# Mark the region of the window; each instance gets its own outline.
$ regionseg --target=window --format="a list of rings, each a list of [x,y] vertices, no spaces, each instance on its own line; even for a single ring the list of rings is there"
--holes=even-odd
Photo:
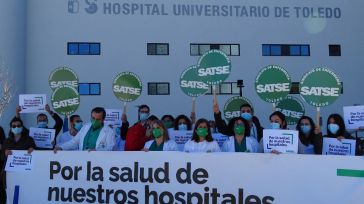
[[[310,47],[309,45],[289,44],[262,44],[262,56],[310,56]]]
[[[341,46],[339,45],[329,45],[329,56],[341,56]]]
[[[167,43],[147,43],[147,55],[169,55],[169,44]]]
[[[170,84],[167,82],[149,82],[148,85],[148,95],[170,95]]]
[[[101,48],[100,43],[79,42],[78,42],[68,42],[67,47],[67,54],[70,55],[100,55],[101,51]]]
[[[190,55],[193,56],[200,56],[204,54],[206,52],[213,49],[217,49],[223,51],[226,55],[231,56],[240,56],[240,44],[200,44],[192,43],[194,44],[190,44]]]
[[[80,95],[101,95],[101,83],[79,83],[78,91]]]
[[[239,87],[237,86],[237,82],[224,82],[222,83],[216,87],[216,94],[219,95],[239,95],[240,91]],[[212,86],[209,86],[209,90],[207,91],[206,95],[212,95]]]

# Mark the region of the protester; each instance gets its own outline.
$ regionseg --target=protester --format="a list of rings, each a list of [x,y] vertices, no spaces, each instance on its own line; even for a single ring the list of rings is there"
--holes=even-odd
[[[197,121],[193,132],[192,138],[186,142],[184,148],[184,152],[219,152],[221,151],[219,146],[217,142],[213,140],[212,135],[210,129],[209,121],[203,118]]]
[[[152,135],[154,139],[149,141],[145,143],[145,145],[143,149],[145,151],[178,151],[177,144],[177,143],[169,138],[168,129],[164,126],[164,122],[160,121],[154,121],[152,124]]]
[[[174,130],[178,130],[183,131],[192,130],[192,123],[190,119],[185,115],[182,114],[182,115],[177,116],[174,122]]]
[[[161,119],[163,121],[164,125],[167,129],[173,128],[174,122],[174,117],[171,115],[163,115]]]
[[[298,153],[301,154],[322,154],[322,148],[323,140],[321,131],[320,126],[314,124],[313,119],[307,116],[302,116],[297,123],[296,128],[296,129],[299,133]]]
[[[108,126],[103,124],[106,116],[106,112],[104,108],[100,107],[95,107],[91,112],[91,122],[84,125],[81,129],[73,139],[65,143],[55,147],[54,150],[55,152],[59,150],[73,150],[104,151],[111,151],[115,145],[115,135],[113,130]]]
[[[229,121],[228,128],[233,130],[234,132],[234,136],[230,136],[228,140],[225,141],[222,147],[222,151],[227,152],[251,152],[255,153],[258,152],[259,146],[258,142],[257,141],[254,137],[250,136],[250,126],[248,122],[248,121],[243,118],[239,117],[234,117],[236,118],[233,118]]]
[[[83,125],[83,121],[82,121],[80,116],[78,115],[74,115],[70,116],[70,127],[69,131],[65,132],[59,136],[57,137],[56,142],[57,145],[60,145],[73,139],[73,138],[81,129]]]
[[[250,128],[250,136],[252,136],[259,142],[263,136],[263,129],[261,126],[259,119],[255,116],[252,114],[254,114],[253,109],[250,104],[241,104],[240,109],[241,117],[248,121]],[[228,136],[232,136],[234,135],[234,131],[233,130],[228,128],[225,121],[222,118],[220,110],[217,102],[214,102],[213,107],[214,117],[216,125],[218,132]]]

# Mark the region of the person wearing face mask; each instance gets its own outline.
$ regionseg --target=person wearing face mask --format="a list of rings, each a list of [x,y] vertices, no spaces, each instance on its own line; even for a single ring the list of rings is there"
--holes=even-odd
[[[286,119],[284,114],[279,111],[276,111],[272,113],[269,118],[270,122],[270,129],[287,129],[287,124]],[[259,149],[258,151],[262,153],[263,151],[264,153],[263,139],[261,139],[259,143]],[[274,150],[271,152],[274,153],[278,154],[280,153]]]
[[[174,140],[170,140],[169,136],[168,131],[164,125],[164,122],[162,121],[157,120],[152,123],[152,136],[154,139],[149,141],[145,143],[144,148],[141,150],[146,151],[178,151],[177,144]]]
[[[36,148],[35,142],[34,142],[33,138],[29,136],[28,131],[24,128],[22,120],[19,118],[15,117],[11,120],[10,125],[10,130],[8,136],[8,138],[4,140],[4,142],[2,146],[1,153],[2,169],[3,167],[6,162],[7,156],[12,154],[12,150],[27,150],[29,154],[30,153]],[[5,171],[3,168],[2,170],[0,181],[0,203],[6,203],[6,192],[5,190],[6,184],[5,180],[6,176]]]
[[[161,119],[163,121],[164,125],[167,129],[173,128],[174,122],[174,117],[171,115],[163,115]]]
[[[155,116],[150,116],[150,110],[149,106],[145,105],[141,105],[138,109],[138,122],[133,125],[133,126],[126,130],[125,131],[126,127],[123,127],[125,123],[124,120],[121,129],[122,127],[122,132],[126,132],[125,143],[125,151],[140,151],[144,146],[146,141],[150,140],[151,132],[151,122],[159,119]]]
[[[184,131],[191,130],[192,130],[192,123],[190,119],[185,115],[182,114],[182,115],[177,116],[174,122],[174,130]]]
[[[246,120],[247,120],[250,127],[250,136],[254,137],[257,141],[257,142],[261,141],[261,139],[263,136],[263,128],[260,123],[259,119],[255,116],[253,114],[253,109],[251,105],[246,103],[247,104],[242,104],[240,107],[240,116]],[[218,132],[219,132],[227,136],[234,136],[234,131],[228,127],[226,123],[222,118],[217,102],[214,102],[213,108],[214,116],[215,121]]]
[[[106,125],[104,125],[104,121],[106,116],[106,112],[104,108],[100,107],[95,107],[91,112],[91,122],[84,125],[78,133],[69,141],[65,143],[58,145],[54,148],[54,152],[57,152],[59,150],[70,150],[103,151],[112,151],[116,143],[115,140],[115,135],[113,129]]]
[[[311,117],[306,116],[302,116],[299,120],[296,126],[296,129],[299,133],[298,154],[317,154],[321,155],[322,153],[322,148],[323,140],[321,131],[319,126],[317,125],[316,127]]]
[[[66,142],[67,142],[73,138],[81,129],[83,125],[83,121],[82,121],[80,116],[78,115],[73,115],[71,116],[70,117],[70,127],[69,131],[65,132],[59,136],[58,136],[56,140],[56,144],[60,145]]]
[[[37,127],[40,128],[44,128],[55,129],[55,142],[57,138],[57,135],[61,132],[63,125],[63,121],[61,117],[56,113],[52,111],[51,110],[48,104],[45,105],[45,110],[49,113],[55,122],[55,124],[52,128],[48,127],[48,118],[46,114],[42,113],[38,114],[37,117]],[[16,109],[16,118],[20,118],[20,114],[21,108],[19,105]],[[40,149],[45,149],[43,148],[37,148]],[[55,143],[54,145],[56,145]]]
[[[248,121],[243,118],[239,117],[233,117],[229,122],[228,127],[234,131],[234,136],[230,136],[228,140],[225,141],[222,147],[222,151],[225,152],[251,152],[255,153],[258,152],[259,146],[258,142],[257,141],[254,137],[250,136],[250,126],[248,122]]]
[[[203,118],[198,120],[197,120],[193,133],[192,138],[186,142],[184,148],[184,152],[219,152],[221,151],[219,146],[217,142],[213,140],[210,129],[209,121]]]

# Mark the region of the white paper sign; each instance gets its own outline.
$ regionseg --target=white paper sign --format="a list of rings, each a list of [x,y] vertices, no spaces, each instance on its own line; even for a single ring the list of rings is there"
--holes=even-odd
[[[32,159],[32,155],[30,154],[24,153],[24,151],[12,151],[12,155],[10,155],[8,156],[6,165],[5,170],[11,172],[27,172],[32,171],[33,165]]]
[[[34,140],[37,147],[42,148],[53,148],[52,142],[54,139],[55,135],[55,131],[54,129],[40,128],[33,128],[31,127],[30,129],[29,136],[31,136]]]
[[[345,106],[347,107],[343,107],[344,117],[345,125],[347,129],[357,129],[360,127],[364,127],[364,106]]]
[[[19,105],[21,108],[21,113],[32,113],[45,112],[46,99],[46,95],[44,94],[23,94],[19,95]]]
[[[122,110],[120,109],[105,109],[106,113],[106,117],[104,121],[104,124],[107,125],[117,126],[121,126],[121,122]]]
[[[175,130],[171,128],[172,129],[168,129],[170,139],[174,140],[177,144],[178,149],[179,151],[183,151],[185,143],[190,139],[192,138],[193,133],[192,129],[191,131],[181,131]],[[220,147],[221,148],[223,144],[228,138],[228,137],[222,134],[218,133],[213,133],[212,135],[213,139],[217,141]]]
[[[264,153],[271,153],[273,149],[274,150],[275,150],[282,153],[293,153],[297,154],[298,150],[298,131],[292,130],[280,130],[266,129],[264,130],[263,131],[263,135]]]
[[[356,144],[356,140],[346,139],[342,139],[340,142],[338,139],[334,138],[325,138],[324,136],[323,141],[323,149],[322,154],[325,155],[351,155],[355,156]]]

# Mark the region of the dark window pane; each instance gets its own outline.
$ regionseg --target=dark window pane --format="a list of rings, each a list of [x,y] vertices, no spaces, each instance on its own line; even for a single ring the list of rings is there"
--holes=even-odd
[[[198,44],[191,44],[190,47],[190,55],[193,56],[198,56],[199,55]]]
[[[156,55],[156,44],[150,43],[148,44],[147,45],[147,54],[150,55]]]
[[[148,83],[148,95],[157,95],[157,88],[156,83]]]
[[[270,48],[271,51],[271,55],[274,56],[281,56],[282,54],[281,50],[281,46],[279,45],[272,45],[270,46],[271,50]]]
[[[329,56],[341,56],[341,46],[339,45],[329,45]]]
[[[98,43],[93,43],[91,44],[90,45],[90,54],[93,55],[100,55],[100,44]]]
[[[290,51],[290,55],[293,56],[300,56],[301,55],[300,52],[300,46],[298,45],[290,45],[289,47]]]
[[[100,84],[98,83],[94,84],[90,84],[90,95],[100,95],[101,93],[101,91]]]
[[[220,49],[220,45],[218,44],[211,44],[210,47],[210,49]]]
[[[169,53],[168,48],[168,44],[157,44],[157,55],[168,55]]]
[[[309,46],[310,45],[302,45],[301,48],[301,56],[309,56],[310,55]]]
[[[169,84],[167,83],[158,83],[157,86],[157,94],[160,95],[169,95]]]
[[[90,88],[88,83],[79,83],[79,94],[82,95],[89,95],[90,93]]]
[[[288,45],[281,45],[281,49],[282,49],[281,51],[281,55],[284,56],[290,56],[290,49]]]
[[[265,56],[270,56],[271,55],[270,50],[270,45],[263,44],[262,47],[262,55]]]

